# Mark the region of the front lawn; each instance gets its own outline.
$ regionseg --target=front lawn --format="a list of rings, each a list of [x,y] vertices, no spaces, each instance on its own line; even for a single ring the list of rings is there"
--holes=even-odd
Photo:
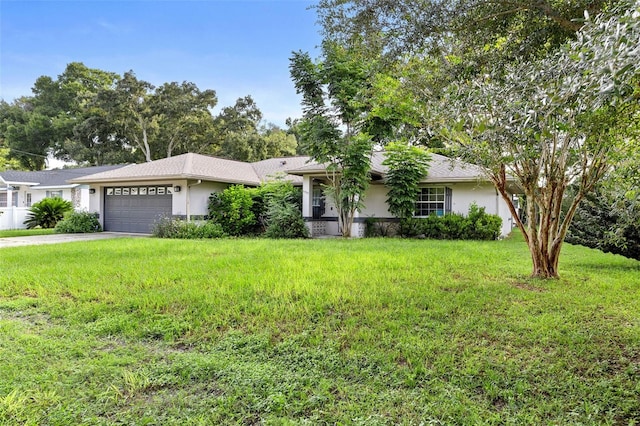
[[[640,415],[640,262],[580,247],[566,246],[561,260],[560,281],[529,280],[530,264],[527,248],[521,241],[475,242],[386,239],[277,241],[236,239],[199,241],[144,239],[121,239],[0,249],[0,424],[378,424],[635,424]]]
[[[0,238],[15,237],[30,236],[41,235],[45,235],[54,234],[54,228],[48,229],[44,229],[38,228],[36,229],[27,229],[5,230],[0,230]]]

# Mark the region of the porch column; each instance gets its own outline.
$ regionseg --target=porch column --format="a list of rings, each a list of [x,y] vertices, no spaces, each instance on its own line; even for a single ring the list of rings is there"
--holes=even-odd
[[[12,187],[8,185],[7,188],[7,208],[9,209],[11,216],[11,229],[17,229],[18,227],[17,220],[18,220],[16,208],[13,203],[13,192],[14,192]]]
[[[313,228],[312,223],[310,220],[313,216],[313,209],[312,205],[313,201],[313,178],[307,175],[303,175],[302,196],[302,215],[304,219],[310,235],[313,236]]]

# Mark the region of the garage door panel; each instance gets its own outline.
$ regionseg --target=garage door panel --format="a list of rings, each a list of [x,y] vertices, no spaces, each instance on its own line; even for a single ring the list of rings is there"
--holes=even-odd
[[[104,231],[121,232],[150,233],[154,222],[163,217],[171,216],[172,210],[172,195],[169,187],[122,187],[105,188]],[[159,192],[157,188],[163,188]],[[149,188],[154,190],[149,192]]]

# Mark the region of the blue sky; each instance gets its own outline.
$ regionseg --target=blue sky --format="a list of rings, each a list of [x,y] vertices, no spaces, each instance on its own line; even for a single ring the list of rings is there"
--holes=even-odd
[[[120,73],[133,70],[138,78],[156,85],[172,81],[192,81],[202,90],[214,89],[219,97],[218,108],[233,105],[237,98],[248,95],[254,98],[267,121],[283,126],[286,118],[301,116],[299,101],[289,75],[288,65],[292,50],[310,51],[314,58],[321,40],[314,10],[307,9],[315,2],[303,0],[224,0],[162,1],[158,0],[96,1],[0,0],[0,97],[9,102],[18,97],[32,94],[31,88],[38,76],[47,75],[53,78],[62,73],[69,62],[82,62],[89,67]]]

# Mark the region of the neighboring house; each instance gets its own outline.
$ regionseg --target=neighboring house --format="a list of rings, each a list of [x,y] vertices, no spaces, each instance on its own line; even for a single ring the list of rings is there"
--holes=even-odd
[[[508,207],[491,182],[486,179],[479,167],[432,153],[428,176],[420,183],[420,191],[416,198],[416,217],[426,217],[431,214],[442,215],[453,212],[467,214],[472,203],[485,208],[487,213],[500,216],[503,222],[501,235],[508,235],[514,224]],[[323,198],[322,187],[328,183],[326,167],[320,164],[312,163],[300,168],[289,170],[290,174],[301,176],[303,180],[303,215],[313,236],[324,235],[336,235],[338,231],[337,215],[334,206]],[[363,201],[365,206],[360,212],[356,212],[351,236],[364,236],[366,218],[373,217],[380,221],[394,222],[398,220],[389,213],[387,206],[387,188],[383,182],[388,169],[382,164],[384,157],[383,152],[375,152],[372,158],[371,181]],[[512,194],[520,193],[513,181],[507,189]]]
[[[122,165],[108,166],[61,169],[38,171],[0,171],[0,229],[18,229],[26,227],[23,223],[32,204],[40,201],[45,198],[59,197],[72,202],[75,210],[89,210],[89,186],[67,182],[71,179],[122,167]]]
[[[248,163],[190,153],[142,164],[131,165],[105,172],[71,179],[72,184],[90,185],[89,210],[98,213],[104,229],[108,231],[148,233],[159,218],[168,217],[190,220],[201,220],[208,214],[208,201],[211,193],[221,191],[233,184],[256,186],[278,176],[284,177],[303,189],[303,215],[313,236],[338,234],[336,209],[323,196],[322,185],[328,183],[325,166],[310,162],[309,157],[278,158]],[[421,190],[416,200],[417,216],[427,216],[432,213],[440,215],[450,212],[468,213],[469,207],[474,202],[489,213],[499,215],[503,220],[502,235],[508,234],[512,227],[512,219],[506,204],[476,166],[453,161],[433,153],[428,177],[421,183]],[[372,182],[363,200],[366,207],[357,214],[352,235],[361,237],[364,233],[364,222],[367,217],[393,221],[386,204],[387,190],[383,182],[387,169],[382,165],[383,153],[375,153],[372,159]],[[516,194],[516,186],[508,189]]]
[[[144,233],[150,233],[154,222],[163,217],[191,220],[202,220],[208,213],[208,200],[211,193],[221,191],[231,185],[240,184],[251,187],[258,186],[263,182],[282,176],[299,186],[302,184],[302,178],[295,176],[287,176],[287,171],[293,168],[300,168],[307,163],[310,157],[275,158],[252,163],[248,163],[189,153],[145,163],[126,166],[119,169],[73,179],[69,182],[91,186],[90,210],[98,213],[103,227],[106,231]]]

